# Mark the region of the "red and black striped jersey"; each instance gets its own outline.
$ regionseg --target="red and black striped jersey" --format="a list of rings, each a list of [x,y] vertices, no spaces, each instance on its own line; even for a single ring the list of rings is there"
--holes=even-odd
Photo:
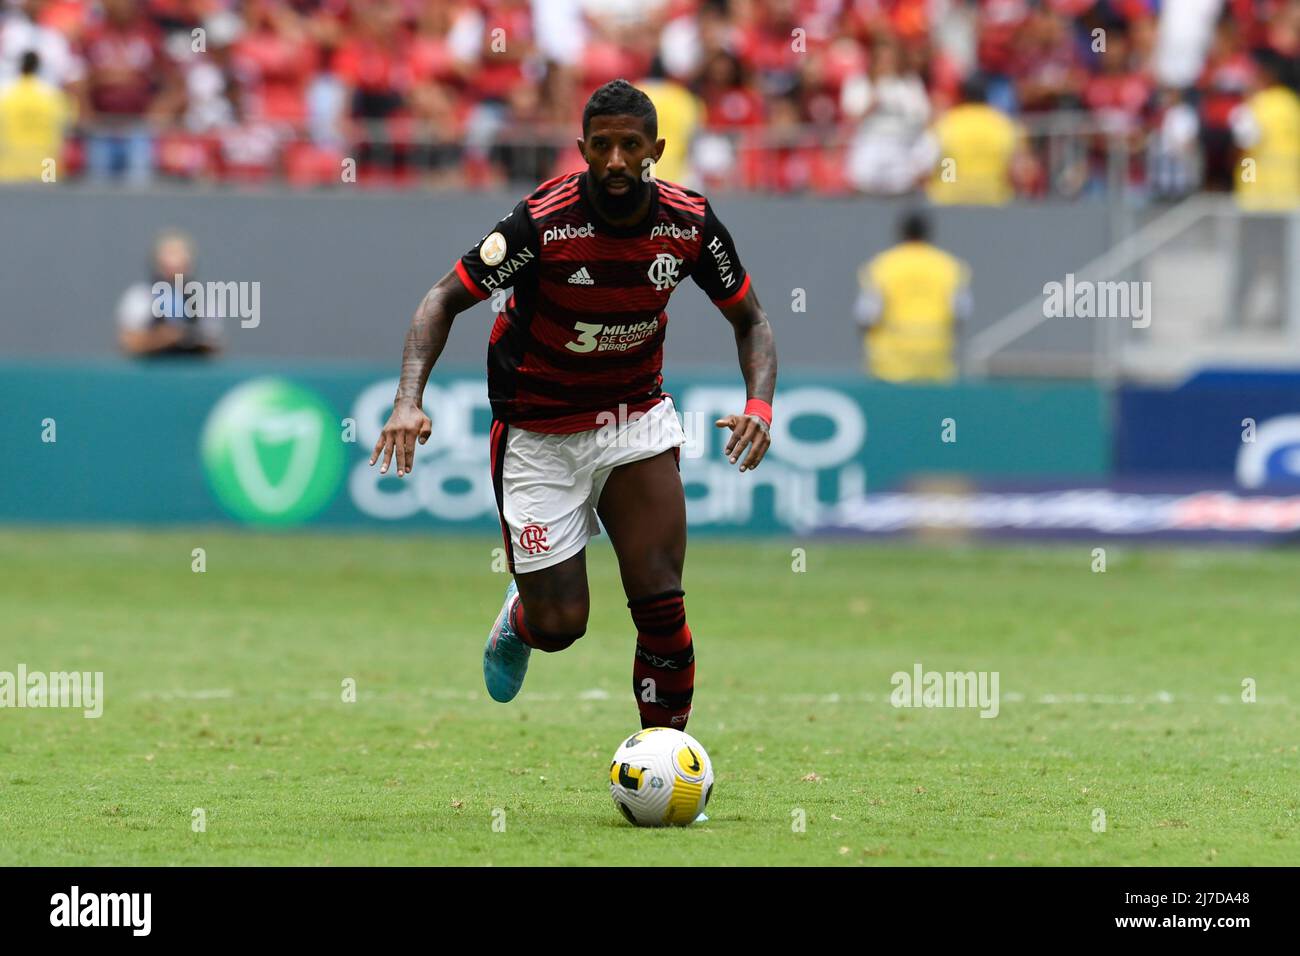
[[[649,212],[640,225],[616,228],[599,217],[586,196],[586,170],[548,180],[520,203],[456,263],[455,271],[468,290],[479,299],[493,298],[498,311],[488,349],[488,386],[494,417],[523,429],[551,433],[570,433],[595,429],[615,415],[618,421],[654,406],[661,398],[663,346],[668,316],[664,308],[676,286],[689,276],[721,310],[744,298],[750,283],[730,236],[701,193],[664,181],[652,180]]]

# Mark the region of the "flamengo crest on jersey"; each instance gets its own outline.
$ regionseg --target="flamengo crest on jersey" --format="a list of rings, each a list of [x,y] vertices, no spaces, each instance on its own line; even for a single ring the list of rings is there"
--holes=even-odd
[[[464,286],[482,300],[501,288],[514,288],[491,331],[488,359],[489,394],[495,418],[537,432],[568,433],[598,428],[602,413],[646,411],[660,400],[667,300],[684,279],[691,278],[720,309],[742,300],[750,284],[729,235],[702,194],[669,182],[652,180],[649,213],[643,222],[631,228],[612,226],[602,219],[586,197],[586,171],[552,178],[523,200],[455,265]]]
[[[647,274],[658,290],[669,289],[675,287],[679,279],[678,270],[683,260],[668,253],[659,253],[651,264]]]

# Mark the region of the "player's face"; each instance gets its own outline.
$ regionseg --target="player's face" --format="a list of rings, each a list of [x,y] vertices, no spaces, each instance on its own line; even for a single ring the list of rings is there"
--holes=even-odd
[[[647,136],[642,118],[625,115],[593,117],[590,121],[587,139],[578,141],[579,148],[588,164],[589,175],[594,185],[601,209],[613,218],[619,218],[634,212],[644,200],[649,187],[649,176],[642,173],[661,157],[665,140],[653,141]]]

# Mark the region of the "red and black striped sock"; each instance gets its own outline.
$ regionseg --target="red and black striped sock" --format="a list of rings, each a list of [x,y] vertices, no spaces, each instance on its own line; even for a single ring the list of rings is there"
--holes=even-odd
[[[526,622],[522,600],[516,600],[510,611],[510,623],[515,632],[526,645],[544,652],[556,652],[566,649],[582,636],[581,634],[569,635],[552,633],[536,627],[530,627]]]
[[[669,727],[684,731],[691,711],[695,671],[692,636],[686,621],[683,590],[674,590],[629,601],[628,606],[638,631],[633,681],[642,727]]]

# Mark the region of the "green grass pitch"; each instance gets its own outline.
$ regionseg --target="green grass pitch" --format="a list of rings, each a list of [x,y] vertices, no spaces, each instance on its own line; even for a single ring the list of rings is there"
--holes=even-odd
[[[589,550],[593,610],[588,635],[563,655],[535,655],[522,696],[508,706],[489,701],[482,687],[481,649],[506,583],[490,566],[496,538],[247,534],[202,529],[168,532],[0,531],[0,670],[103,670],[106,702],[100,720],[66,710],[0,709],[0,864],[921,865],[1113,864],[1272,865],[1300,863],[1299,554],[1109,548],[1106,573],[1092,573],[1092,544],[1035,549],[819,541],[692,542],[684,582],[697,651],[696,710],[688,728],[711,753],[718,775],[708,823],[671,831],[635,830],[622,819],[608,798],[607,763],[621,739],[639,727],[631,686],[633,635],[609,546],[602,539]],[[996,719],[969,709],[895,709],[890,677],[919,663],[928,671],[998,671],[1002,701]],[[806,548],[806,572],[791,571],[794,546]],[[191,571],[193,548],[206,549],[206,573]],[[356,680],[357,702],[342,701],[344,679]],[[1256,681],[1256,702],[1242,701],[1244,679]],[[201,807],[207,830],[191,825]]]

